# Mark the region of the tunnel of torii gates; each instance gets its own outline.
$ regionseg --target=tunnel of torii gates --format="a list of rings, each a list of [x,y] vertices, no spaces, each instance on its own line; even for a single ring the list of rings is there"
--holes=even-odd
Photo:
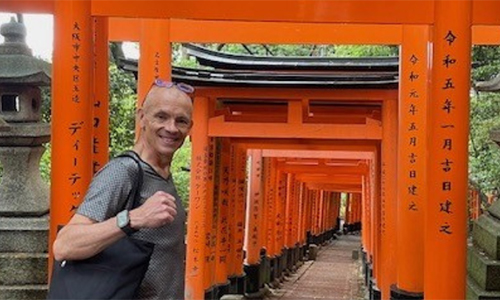
[[[350,193],[357,214],[354,218],[362,223],[362,247],[373,269],[374,282],[383,299],[389,299],[391,289],[424,295],[425,299],[464,299],[466,283],[467,189],[467,155],[471,44],[500,44],[500,1],[361,1],[183,1],[49,1],[9,1],[0,3],[0,11],[20,13],[49,13],[55,16],[52,97],[52,165],[50,242],[54,239],[58,226],[66,224],[81,201],[93,173],[108,160],[108,41],[139,41],[140,47],[138,98],[142,100],[154,77],[171,78],[171,42],[232,43],[400,45],[400,82],[397,90],[197,88],[194,101],[194,127],[191,134],[192,142],[191,186],[187,232],[186,299],[204,299],[206,291],[243,275],[244,267],[251,273],[259,263],[261,248],[271,258],[290,257],[306,243],[307,232],[317,239],[335,228],[340,192]],[[252,102],[279,99],[288,102],[285,121],[272,123],[273,111],[242,112],[241,118],[228,118],[218,99],[233,98]],[[327,110],[312,117],[308,114],[310,101],[378,104],[381,118],[365,115],[365,122],[350,122],[348,111],[341,117]],[[243,170],[248,162],[250,171],[247,181]]]

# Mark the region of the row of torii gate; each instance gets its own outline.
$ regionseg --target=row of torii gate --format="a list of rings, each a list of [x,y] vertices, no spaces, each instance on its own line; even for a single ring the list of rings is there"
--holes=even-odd
[[[81,200],[94,171],[108,160],[108,47],[108,41],[140,41],[138,98],[142,100],[154,77],[170,78],[171,42],[269,43],[290,44],[369,44],[400,45],[400,81],[398,90],[346,89],[197,88],[194,101],[194,120],[186,268],[186,298],[202,299],[211,288],[243,275],[243,265],[254,266],[259,263],[260,251],[264,246],[269,257],[281,256],[303,246],[309,233],[318,237],[335,228],[340,190],[363,196],[356,201],[361,208],[363,250],[373,267],[373,276],[384,300],[389,298],[391,287],[431,299],[465,299],[467,216],[467,155],[471,44],[500,44],[500,1],[400,1],[168,1],[106,1],[102,0],[28,1],[7,0],[0,4],[0,11],[23,13],[51,13],[55,18],[52,100],[52,126],[51,242],[58,226],[66,223]],[[353,116],[348,112],[321,110],[313,116],[309,114],[312,102],[339,102],[374,106],[381,118],[372,113]],[[277,100],[287,103],[285,114],[266,110],[251,110],[250,106],[220,107],[223,99],[258,102]],[[268,122],[275,118],[285,119],[281,122]],[[250,177],[244,177],[247,163]],[[360,118],[365,122],[351,122]]]

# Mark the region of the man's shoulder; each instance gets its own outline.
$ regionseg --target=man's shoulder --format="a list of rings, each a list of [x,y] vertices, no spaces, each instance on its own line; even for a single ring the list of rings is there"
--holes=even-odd
[[[137,173],[138,166],[134,159],[128,156],[119,155],[113,158],[107,163],[105,164],[103,168],[96,173],[96,177],[102,173],[125,173],[129,175],[133,175]]]

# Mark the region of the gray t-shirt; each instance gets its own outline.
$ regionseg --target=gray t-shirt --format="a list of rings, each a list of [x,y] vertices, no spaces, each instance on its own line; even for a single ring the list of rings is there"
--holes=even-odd
[[[139,290],[138,299],[184,299],[184,281],[185,269],[184,260],[185,256],[184,229],[186,214],[176,190],[171,176],[166,180],[159,175],[150,165],[141,160],[141,165],[144,171],[143,184],[140,193],[142,203],[157,191],[164,191],[174,196],[176,200],[177,214],[173,222],[160,228],[150,229],[143,229],[133,234],[133,237],[139,239],[154,243],[155,247],[150,262],[148,270]],[[99,222],[113,217],[125,208],[125,202],[139,173],[137,165],[130,157],[119,157],[112,160],[97,173],[91,183],[84,200],[78,209],[77,213]]]

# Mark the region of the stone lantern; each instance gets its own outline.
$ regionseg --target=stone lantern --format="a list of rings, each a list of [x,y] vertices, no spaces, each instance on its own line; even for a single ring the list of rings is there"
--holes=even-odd
[[[0,299],[45,299],[47,293],[48,229],[49,191],[47,186],[42,180],[39,168],[40,159],[45,149],[42,145],[50,140],[50,125],[41,123],[41,93],[40,86],[50,86],[50,65],[33,57],[25,42],[26,30],[24,24],[13,21],[0,27],[0,32],[6,40],[0,46],[0,164],[3,168],[0,186]]]
[[[0,26],[0,32],[5,38],[5,42],[0,45],[0,162],[3,168],[3,174],[0,184],[0,216],[12,217],[25,216],[41,216],[47,214],[49,209],[49,194],[47,185],[43,182],[40,175],[39,166],[40,159],[45,149],[42,145],[50,140],[50,124],[41,123],[41,93],[40,86],[50,86],[50,68],[49,64],[33,57],[31,51],[25,43],[26,30],[24,24],[12,21]]]

